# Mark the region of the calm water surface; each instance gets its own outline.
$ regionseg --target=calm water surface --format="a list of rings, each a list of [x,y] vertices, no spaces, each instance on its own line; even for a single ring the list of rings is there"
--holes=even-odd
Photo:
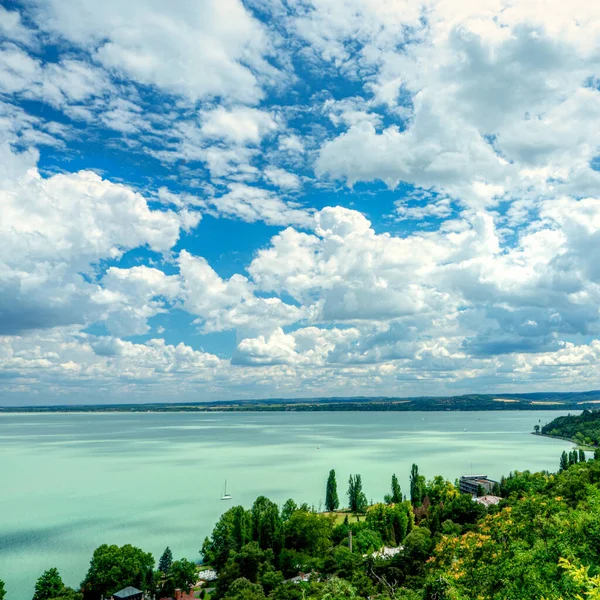
[[[132,543],[158,556],[168,544],[177,558],[199,559],[198,549],[220,514],[235,503],[249,506],[260,493],[281,504],[289,497],[318,506],[323,502],[327,473],[336,468],[340,499],[344,501],[347,478],[352,473],[361,473],[368,498],[379,501],[388,490],[392,472],[397,473],[406,494],[411,463],[416,462],[427,478],[440,473],[452,481],[463,473],[484,473],[495,479],[511,470],[556,469],[560,453],[572,444],[529,435],[534,423],[546,423],[564,411],[505,411],[501,412],[364,412],[168,414],[164,413],[58,414],[0,415],[0,578],[6,582],[8,600],[30,600],[37,577],[48,567],[57,567],[68,585],[78,585],[85,573],[94,548],[103,543]],[[228,504],[220,500],[225,477],[234,502]]]

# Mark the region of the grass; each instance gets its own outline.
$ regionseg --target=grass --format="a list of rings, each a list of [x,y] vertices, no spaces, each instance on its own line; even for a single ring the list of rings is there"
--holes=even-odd
[[[323,513],[328,516],[334,515],[335,519],[335,524],[338,525],[343,523],[347,516],[349,523],[354,523],[359,521],[359,517],[357,515],[353,514],[348,511],[335,511],[333,512],[329,512]]]

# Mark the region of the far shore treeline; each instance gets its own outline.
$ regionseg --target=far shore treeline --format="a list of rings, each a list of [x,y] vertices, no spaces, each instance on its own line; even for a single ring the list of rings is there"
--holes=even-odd
[[[0,406],[0,413],[29,412],[210,412],[218,411],[241,412],[298,411],[445,411],[536,410],[575,410],[592,409],[600,403],[600,391],[589,391],[585,392],[552,392],[520,394],[473,394],[443,397],[442,396],[398,398],[378,397],[338,397],[305,399],[231,400],[208,402],[124,404],[63,405],[33,406]]]
[[[345,494],[347,508],[342,508],[335,470],[331,470],[324,484],[326,513],[289,498],[281,507],[264,496],[258,497],[250,508],[235,506],[226,511],[201,545],[201,566],[185,559],[175,560],[167,547],[156,565],[153,555],[133,546],[102,545],[94,551],[88,571],[77,590],[65,586],[57,569],[51,567],[39,577],[32,600],[101,600],[128,586],[134,586],[150,598],[173,598],[178,590],[206,600],[460,600],[482,599],[591,600],[600,598],[600,448],[589,460],[582,449],[563,454],[557,462],[558,472],[512,472],[494,484],[491,494],[480,499],[459,492],[458,482],[452,483],[439,476],[428,479],[412,464],[407,494],[403,494],[396,474],[391,475],[389,493],[379,502],[368,501],[360,473],[350,475]],[[215,582],[201,586],[202,573],[206,568],[219,574]],[[0,580],[0,600],[11,600]]]

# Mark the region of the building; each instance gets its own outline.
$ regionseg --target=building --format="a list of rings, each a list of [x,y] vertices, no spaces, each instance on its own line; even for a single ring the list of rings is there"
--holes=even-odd
[[[404,550],[404,546],[394,547],[387,547],[385,546],[378,551],[372,553],[371,556],[374,558],[387,559],[391,558],[395,556]],[[369,555],[363,555],[365,557]]]
[[[476,475],[464,476],[464,475],[460,477],[459,484],[459,489],[461,493],[470,494],[477,497],[480,486],[485,492],[490,493],[497,482],[487,478],[487,475]]]
[[[143,596],[143,592],[132,586],[128,586],[112,595],[112,600],[142,600]]]
[[[492,505],[496,505],[503,499],[497,496],[491,495],[486,495],[479,497],[473,498],[473,500],[485,506],[486,508]]]

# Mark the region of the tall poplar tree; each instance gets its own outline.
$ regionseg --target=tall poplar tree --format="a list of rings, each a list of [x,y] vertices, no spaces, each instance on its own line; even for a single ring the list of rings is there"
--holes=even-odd
[[[419,474],[418,466],[415,464],[413,464],[411,469],[410,480],[410,492],[411,502],[415,507],[421,505],[423,499],[424,491],[424,476]]]
[[[0,581],[0,600],[4,600],[6,593],[5,589],[5,585],[3,581],[1,579]]]
[[[349,506],[351,511],[355,513],[360,513],[365,511],[368,505],[368,502],[362,488],[362,476],[358,474],[356,475],[350,475],[348,491]]]
[[[339,506],[339,500],[337,490],[337,485],[335,471],[333,468],[330,472],[327,480],[325,504],[327,511],[332,512],[336,510]]]
[[[563,471],[567,469],[569,465],[569,458],[566,451],[563,451],[560,458],[560,466],[558,470]]]
[[[586,460],[585,453],[583,449],[579,449],[579,462],[586,462]]]
[[[402,502],[402,494],[400,485],[396,474],[393,474],[391,484],[391,499],[394,504]]]

